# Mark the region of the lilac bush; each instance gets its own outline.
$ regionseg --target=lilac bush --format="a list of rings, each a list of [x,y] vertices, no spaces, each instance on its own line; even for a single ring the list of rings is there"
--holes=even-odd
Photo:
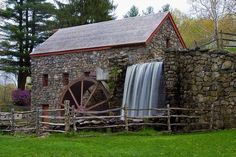
[[[14,90],[12,93],[12,99],[15,104],[15,105],[24,106],[30,106],[31,99],[31,95],[29,90],[25,90],[17,89],[18,90]]]

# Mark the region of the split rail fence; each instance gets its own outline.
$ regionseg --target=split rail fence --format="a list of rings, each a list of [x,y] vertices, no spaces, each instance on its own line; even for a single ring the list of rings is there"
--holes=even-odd
[[[126,131],[133,130],[133,127],[142,126],[151,126],[162,127],[162,130],[169,131],[176,131],[172,129],[180,126],[184,127],[188,127],[200,125],[205,125],[207,129],[213,129],[214,119],[214,105],[212,105],[210,109],[199,109],[170,107],[168,104],[166,108],[138,109],[131,109],[126,107],[122,108],[118,108],[101,111],[83,111],[77,112],[74,106],[70,107],[69,101],[65,101],[64,105],[65,107],[64,109],[60,109],[44,110],[37,108],[32,111],[17,112],[12,109],[11,112],[0,112],[0,131],[13,133],[18,132],[26,132],[35,133],[38,135],[44,132],[64,132],[94,129],[117,128],[125,129]],[[130,116],[129,112],[139,112],[141,111],[145,111],[163,113],[159,115],[139,117],[137,116]],[[207,120],[201,122],[202,117],[208,117]],[[43,115],[46,111],[49,115]]]
[[[222,31],[222,30],[218,33],[220,33],[220,42],[221,48],[229,47],[233,47],[236,48],[236,34],[232,33],[227,33]]]
[[[213,39],[208,42],[202,44],[198,46],[198,47],[202,48],[213,44],[217,42],[217,40],[218,40],[219,46],[219,48],[236,48],[236,34],[234,33],[228,33],[222,31],[222,29],[219,33],[219,35],[218,39],[217,39]]]

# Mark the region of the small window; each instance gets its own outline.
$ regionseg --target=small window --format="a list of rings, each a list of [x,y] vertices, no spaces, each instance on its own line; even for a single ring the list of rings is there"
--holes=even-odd
[[[68,85],[69,83],[69,73],[63,73],[63,85]]]
[[[43,74],[43,86],[48,86],[48,74]]]
[[[170,46],[170,39],[168,37],[166,40],[166,48],[169,48]]]

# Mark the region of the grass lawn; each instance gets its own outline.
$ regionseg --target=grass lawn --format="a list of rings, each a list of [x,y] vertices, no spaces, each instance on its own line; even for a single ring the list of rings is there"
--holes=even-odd
[[[53,135],[44,138],[19,136],[0,135],[0,157],[236,157],[236,130],[231,130],[217,131],[206,133],[179,134],[173,135],[161,134],[151,130],[134,133],[127,134],[123,133],[117,134],[98,134],[97,132],[95,137],[82,137],[81,135],[67,136],[62,134],[58,135]]]
[[[228,51],[236,53],[236,48],[234,47],[230,48],[226,48],[227,51],[228,49]]]

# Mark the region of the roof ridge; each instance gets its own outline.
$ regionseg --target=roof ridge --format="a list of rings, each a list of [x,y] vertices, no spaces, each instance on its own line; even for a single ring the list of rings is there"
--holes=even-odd
[[[158,12],[160,13],[144,16],[132,17],[123,19],[106,21],[97,23],[77,26],[60,29],[41,44],[37,46],[31,54],[31,55],[52,53],[56,52],[77,51],[85,51],[93,49],[100,49],[106,47],[112,47],[120,45],[135,44],[139,43],[147,44],[148,41],[151,40],[153,34],[157,32],[159,28],[162,24],[164,20],[171,16],[169,12]]]
[[[59,28],[58,31],[60,30],[64,30],[78,27],[93,25],[107,23],[113,22],[122,21],[133,19],[142,18],[153,16],[156,16],[162,14],[166,16],[167,14],[168,16],[169,11],[165,11],[167,12],[160,12],[153,14],[146,15],[144,16],[140,16],[130,17],[126,18],[118,19],[111,20],[98,22],[96,23],[92,23],[80,25],[68,27],[63,28]]]

